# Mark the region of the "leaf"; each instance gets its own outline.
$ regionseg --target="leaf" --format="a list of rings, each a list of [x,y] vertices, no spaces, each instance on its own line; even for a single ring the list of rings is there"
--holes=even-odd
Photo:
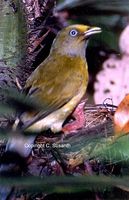
[[[119,163],[122,165],[120,166],[127,167],[128,169],[129,163],[129,134],[125,134],[127,135],[123,135],[120,137],[114,138],[114,142],[113,140],[112,143],[107,143],[107,144],[102,146],[102,145],[98,148],[93,149],[93,150],[90,155],[88,159],[93,160],[91,159],[96,159],[100,161],[101,162],[105,163],[105,165],[109,165]]]
[[[118,187],[129,188],[129,177],[120,178],[101,176],[93,176],[73,177],[68,177],[64,176],[60,177],[50,176],[52,177],[45,177],[45,179],[38,178],[34,177],[16,178],[10,179],[12,178],[1,178],[0,181],[0,185],[5,186],[13,186],[22,187],[26,188],[27,191],[34,191],[38,192],[38,191],[50,194],[53,193],[73,193],[91,191],[104,191],[105,187],[106,188]]]
[[[128,133],[129,131],[129,94],[127,95],[126,95],[124,99],[121,102],[116,110],[115,114],[114,115],[114,127],[115,135],[120,135],[126,133]]]
[[[59,150],[61,154],[68,162],[73,167],[77,166],[77,165],[82,163],[86,160],[98,160],[103,163],[106,163],[106,165],[109,165],[117,163],[121,163],[122,166],[124,164],[127,168],[129,165],[129,134],[126,134],[116,138],[114,136],[110,136],[104,137],[102,134],[104,130],[100,129],[97,128],[96,135],[89,135],[85,130],[85,135],[78,135],[80,136],[74,134],[74,140],[73,138],[69,136],[66,138],[64,138],[63,142],[69,144],[69,148],[64,148],[61,150]],[[105,128],[109,129],[109,126]],[[90,132],[91,134],[91,130],[90,128]],[[112,131],[110,128],[110,132]]]
[[[65,0],[59,4],[57,8],[58,10],[69,9],[77,8],[81,7],[83,8],[87,8],[87,14],[89,11],[88,7],[89,9],[90,7],[90,10],[94,13],[93,11],[100,11],[102,12],[98,12],[98,15],[103,13],[104,14],[108,13],[106,12],[107,10],[109,14],[110,13],[120,13],[125,15],[129,13],[129,2],[126,1],[128,0],[122,0],[124,1],[118,0],[110,1],[106,0],[102,1],[104,0]]]
[[[3,116],[12,114],[14,111],[14,109],[8,105],[4,104],[1,104],[0,102],[0,116]]]
[[[17,89],[8,88],[10,89],[4,88],[0,91],[6,96],[6,97],[8,105],[11,105],[11,108],[17,111],[21,112],[30,111],[35,111],[33,110],[40,111],[42,109],[41,105],[40,105],[34,100],[25,94],[16,90]]]

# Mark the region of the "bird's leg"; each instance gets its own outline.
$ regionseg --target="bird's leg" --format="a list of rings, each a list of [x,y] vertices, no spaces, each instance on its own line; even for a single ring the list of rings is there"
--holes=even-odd
[[[84,127],[85,123],[85,118],[84,111],[85,101],[82,102],[77,106],[72,114],[72,115],[75,119],[74,121],[68,124],[64,125],[64,127],[62,129],[63,132],[67,134],[68,133],[75,132],[79,129],[83,127]]]

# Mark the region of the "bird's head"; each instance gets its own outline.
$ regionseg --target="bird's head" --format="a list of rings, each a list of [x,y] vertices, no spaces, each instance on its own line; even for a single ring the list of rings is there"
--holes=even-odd
[[[93,35],[101,32],[101,28],[97,27],[92,27],[84,25],[79,25],[79,24],[77,25],[73,25],[66,27],[60,31],[57,35],[55,41],[54,39],[53,45],[51,51],[52,52],[54,52],[67,55],[77,56],[85,56],[85,49],[88,41],[90,37],[91,36]]]

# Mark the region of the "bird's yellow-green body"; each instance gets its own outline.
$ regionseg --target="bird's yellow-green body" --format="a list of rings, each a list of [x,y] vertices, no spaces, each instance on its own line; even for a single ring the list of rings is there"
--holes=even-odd
[[[32,130],[44,130],[50,128],[53,132],[57,132],[62,129],[62,125],[65,120],[71,113],[80,101],[84,95],[86,91],[88,80],[88,72],[87,67],[86,60],[80,57],[73,57],[57,55],[57,59],[55,60],[51,57],[46,60],[43,64],[38,67],[36,71],[32,74],[31,78],[26,82],[26,87],[32,86],[34,88],[41,87],[34,94],[32,93],[31,97],[34,97],[43,107],[44,116],[46,116],[41,120],[37,122],[29,128]],[[35,76],[40,78],[35,80]],[[31,89],[30,92],[31,94]]]
[[[85,94],[88,82],[88,69],[86,60],[85,55],[85,50],[89,36],[89,35],[95,33],[100,32],[100,28],[92,28],[88,26],[82,25],[73,25],[67,27],[60,31],[55,40],[53,44],[49,55],[44,62],[40,64],[38,68],[34,71],[27,81],[24,90],[27,90],[30,97],[35,99],[42,107],[42,118],[29,127],[28,129],[35,131],[40,131],[45,130],[50,128],[53,132],[57,132],[61,131],[63,123],[66,119],[73,111],[79,103],[84,95]],[[24,113],[22,116],[22,120],[25,124],[26,121],[31,120],[34,116],[28,113]],[[91,34],[91,29],[93,31]]]

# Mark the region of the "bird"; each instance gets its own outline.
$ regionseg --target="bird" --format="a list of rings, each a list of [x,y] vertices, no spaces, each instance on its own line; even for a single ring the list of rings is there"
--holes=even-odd
[[[26,130],[40,132],[49,129],[54,133],[59,132],[62,130],[67,130],[67,128],[62,129],[63,124],[69,115],[74,111],[76,111],[76,108],[82,99],[86,92],[87,87],[88,83],[88,67],[85,54],[86,49],[90,36],[101,32],[101,28],[97,27],[93,27],[81,24],[74,25],[70,25],[62,29],[57,35],[53,43],[48,57],[37,67],[27,80],[24,88],[24,92],[31,98],[38,102],[42,106],[42,110],[38,113],[23,113],[20,118],[23,124],[28,124],[27,126],[23,126]],[[26,123],[28,122],[34,122],[32,123]]]
[[[66,26],[59,32],[54,40],[48,56],[32,73],[27,80],[25,85],[23,91],[30,99],[34,100],[37,104],[41,106],[41,111],[26,111],[19,115],[13,128],[17,133],[18,131],[17,126],[22,123],[21,129],[25,131],[30,131],[36,133],[44,131],[50,129],[53,133],[57,133],[61,131],[65,133],[69,133],[74,131],[74,129],[79,129],[83,125],[85,120],[83,113],[84,102],[80,103],[86,92],[89,78],[88,71],[88,67],[86,59],[86,48],[88,44],[89,38],[93,35],[101,32],[101,28],[97,27],[80,24]],[[18,152],[21,156],[26,157],[29,155],[31,148],[28,147],[32,147],[36,136],[25,136],[20,134],[16,137],[12,136],[9,140],[6,147],[6,151]],[[64,123],[71,114],[75,117],[75,121],[64,125]]]

